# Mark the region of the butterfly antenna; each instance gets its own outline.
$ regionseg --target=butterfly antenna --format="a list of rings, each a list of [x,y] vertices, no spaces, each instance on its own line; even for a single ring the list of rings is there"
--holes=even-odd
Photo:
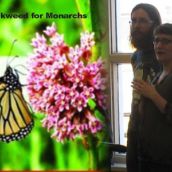
[[[9,55],[8,53],[8,58],[9,60],[9,56],[10,56],[13,49],[15,42],[16,44],[17,39],[15,39],[12,43],[11,47],[10,48]],[[19,56],[14,56],[9,62],[7,59],[7,66],[17,57]]]
[[[14,66],[14,68],[18,68],[21,67],[27,71],[29,71],[27,67],[24,65],[22,64],[18,64]]]
[[[19,70],[14,68],[15,73],[18,75],[19,73],[23,75],[27,75],[27,74],[22,72]]]

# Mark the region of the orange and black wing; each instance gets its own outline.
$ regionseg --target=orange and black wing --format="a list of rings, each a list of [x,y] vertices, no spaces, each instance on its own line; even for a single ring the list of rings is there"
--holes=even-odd
[[[29,133],[31,132],[33,125],[33,120],[31,116],[31,114],[26,102],[23,97],[22,92],[21,86],[16,86],[16,87],[8,81],[8,84],[3,81],[2,83],[0,80],[0,141],[9,142],[16,140],[19,140],[23,138]]]

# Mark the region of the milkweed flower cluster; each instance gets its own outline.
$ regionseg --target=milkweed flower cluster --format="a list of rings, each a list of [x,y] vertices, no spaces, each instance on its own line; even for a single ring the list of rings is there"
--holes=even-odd
[[[58,141],[62,142],[66,139],[73,139],[79,135],[84,135],[90,133],[96,133],[102,129],[103,125],[101,121],[97,118],[89,107],[88,104],[89,98],[95,101],[98,106],[105,110],[106,106],[106,95],[104,92],[106,88],[106,80],[104,64],[100,57],[97,61],[89,62],[92,55],[92,49],[95,44],[94,39],[94,34],[86,32],[81,34],[80,45],[76,45],[75,47],[69,47],[64,41],[64,36],[58,33],[54,24],[51,26],[47,27],[43,34],[36,33],[36,37],[32,39],[33,53],[29,56],[28,65],[29,72],[28,73],[28,86],[27,86],[30,102],[34,109],[39,112],[46,114],[42,122],[43,126],[49,130],[47,131],[53,130],[52,136]]]

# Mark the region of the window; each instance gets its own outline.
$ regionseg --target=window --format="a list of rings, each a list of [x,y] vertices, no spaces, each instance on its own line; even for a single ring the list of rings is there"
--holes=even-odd
[[[129,23],[131,10],[136,4],[141,3],[149,3],[155,5],[159,11],[162,18],[162,22],[165,23],[167,22],[172,23],[172,5],[171,0],[165,0],[161,1],[153,0],[143,0],[145,1],[137,0],[133,0],[129,1],[125,0],[109,0],[109,30],[110,52],[110,75],[111,97],[111,107],[110,111],[111,113],[112,135],[113,143],[118,144],[126,145],[127,141],[126,135],[128,128],[128,123],[131,110],[132,89],[130,85],[133,78],[132,68],[130,62],[130,58],[131,54],[134,50],[130,45],[129,41],[130,27]],[[112,162],[112,168],[118,168],[123,171],[125,171],[125,154],[121,154],[115,153]]]
[[[165,23],[167,22],[172,23],[172,4],[170,0],[159,1],[155,0],[143,0],[145,1],[137,0],[128,1],[126,0],[109,0],[109,24],[110,32],[109,30],[110,50],[110,61],[111,65],[110,69],[111,85],[111,112],[113,139],[114,143],[126,145],[127,140],[126,135],[128,124],[129,117],[131,110],[130,110],[132,94],[131,83],[133,76],[132,70],[130,62],[130,54],[134,51],[131,47],[129,41],[129,36],[130,28],[129,24],[130,16],[131,11],[134,6],[139,3],[148,3],[152,4],[157,7],[159,11],[162,18],[162,22]]]
[[[141,3],[149,3],[154,5],[159,11],[162,18],[163,23],[170,22],[168,23],[172,23],[172,17],[171,19],[172,13],[172,5],[171,0],[165,0],[161,1],[153,0],[133,0],[129,1],[125,0],[110,0],[110,6],[111,16],[110,20],[112,32],[111,45],[111,53],[117,53],[115,52],[122,53],[130,53],[133,51],[129,42],[129,33],[130,29],[129,25],[130,15],[132,9],[136,4]]]

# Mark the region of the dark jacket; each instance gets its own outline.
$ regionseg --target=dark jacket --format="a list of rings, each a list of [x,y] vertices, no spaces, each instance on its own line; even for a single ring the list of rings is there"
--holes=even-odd
[[[139,152],[141,159],[155,163],[160,164],[168,164],[172,166],[172,74],[170,74],[161,81],[162,82],[158,84],[157,85],[155,81],[155,87],[158,92],[163,98],[167,100],[168,104],[165,109],[165,113],[161,113],[159,109],[157,107],[151,100],[147,98],[143,98],[142,101],[142,107],[139,114],[139,128],[138,132],[139,138],[138,136],[139,142]]]
[[[139,114],[139,107],[141,107],[143,97],[140,97],[139,100],[136,101],[134,97],[133,95],[133,97],[131,111],[131,113],[128,127],[127,140],[127,168],[128,172],[138,172],[138,165],[139,167],[138,161],[140,153],[140,146],[139,142],[140,128],[139,128],[141,121]],[[133,67],[134,76],[138,69],[144,70],[143,71],[143,75],[141,78],[146,81],[151,82],[152,82],[153,78],[161,71],[161,67],[157,61],[153,50],[148,50],[146,51],[136,51],[131,58],[131,62]]]

